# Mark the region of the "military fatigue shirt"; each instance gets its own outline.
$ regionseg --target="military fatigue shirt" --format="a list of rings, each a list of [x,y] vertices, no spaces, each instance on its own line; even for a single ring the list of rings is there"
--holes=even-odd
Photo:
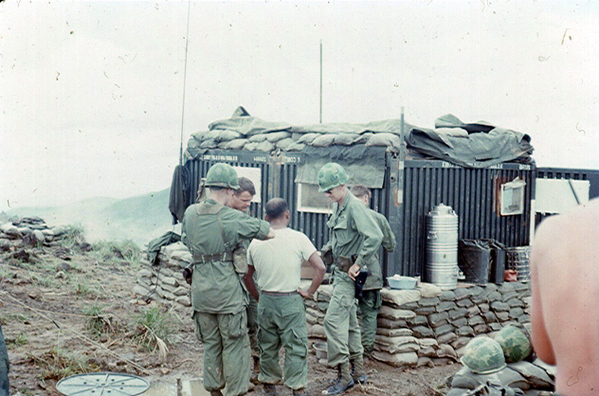
[[[395,248],[396,242],[394,234],[386,217],[383,215],[371,209],[368,209],[370,213],[377,223],[383,235],[382,245],[388,252],[392,252]],[[381,289],[383,285],[382,273],[377,248],[377,251],[372,260],[372,265],[368,267],[371,269],[372,273],[366,280],[363,290],[370,290]]]
[[[203,203],[191,205],[185,212],[182,227],[182,241],[188,247],[192,254],[208,255],[221,254],[234,248],[239,242],[254,238],[265,239],[269,233],[270,227],[268,222],[251,217],[246,214],[228,207],[224,207],[212,199],[208,199]],[[232,261],[214,261],[205,263],[195,263],[192,281],[192,305],[194,310],[199,312],[224,314],[229,313],[236,313],[242,311],[248,303],[247,293],[243,289],[239,275],[235,271]],[[218,220],[219,214],[226,241],[223,241],[221,230]],[[209,210],[210,214],[198,214],[201,208],[203,213]],[[216,214],[219,207],[220,211]]]
[[[383,235],[373,217],[369,212],[370,210],[357,198],[352,193],[348,191],[341,205],[334,203],[333,208],[333,213],[327,224],[331,231],[331,244],[334,257],[341,257],[351,258],[352,255],[357,255],[356,264],[365,269],[368,268],[368,264],[372,261],[383,239]]]

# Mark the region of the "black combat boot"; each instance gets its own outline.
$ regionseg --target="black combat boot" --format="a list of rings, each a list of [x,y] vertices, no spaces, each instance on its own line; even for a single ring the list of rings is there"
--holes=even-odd
[[[367,382],[367,376],[364,367],[363,359],[364,358],[361,357],[351,360],[351,375],[355,383],[364,384]]]
[[[263,395],[268,396],[278,396],[275,385],[273,384],[263,384]]]
[[[338,365],[339,375],[337,381],[323,392],[323,394],[328,395],[336,395],[341,394],[347,390],[354,386],[354,381],[351,375],[350,365],[349,361]]]

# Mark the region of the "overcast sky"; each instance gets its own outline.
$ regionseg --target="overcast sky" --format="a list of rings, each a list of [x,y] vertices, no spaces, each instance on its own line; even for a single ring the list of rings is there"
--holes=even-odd
[[[323,42],[323,122],[365,122],[399,117],[403,105],[407,123],[432,128],[437,117],[451,112],[465,122],[485,121],[531,135],[537,165],[599,169],[599,46],[599,1],[485,1],[287,2],[197,2],[171,1],[139,2],[77,1],[73,2],[5,0],[0,8],[0,210],[21,206],[45,206],[98,196],[123,198],[169,188],[173,169],[178,163],[182,121],[187,15],[190,21],[183,142],[215,120],[229,118],[236,107],[242,104],[252,115],[270,121],[284,121],[299,125],[319,122],[319,40]]]

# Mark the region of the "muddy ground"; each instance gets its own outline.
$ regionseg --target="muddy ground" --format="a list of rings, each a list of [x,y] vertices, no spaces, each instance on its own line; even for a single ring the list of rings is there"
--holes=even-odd
[[[155,381],[176,383],[178,379],[190,379],[202,376],[202,346],[195,337],[189,311],[140,300],[132,292],[138,267],[137,260],[114,245],[92,246],[78,242],[25,246],[21,240],[9,241],[0,241],[0,320],[6,339],[11,366],[9,376],[12,395],[59,395],[55,387],[58,380],[72,374],[91,371],[106,371],[132,373]],[[447,392],[446,379],[460,369],[459,365],[428,368],[399,369],[379,362],[370,362],[367,366],[370,382],[366,385],[356,387],[346,395],[405,395],[424,396],[441,395]],[[315,355],[311,352],[309,359],[310,394],[319,395],[336,373],[317,362]],[[156,337],[167,343],[168,351],[160,347]],[[262,394],[259,387],[251,394]],[[147,321],[138,324],[143,314]],[[287,394],[282,386],[279,393]]]

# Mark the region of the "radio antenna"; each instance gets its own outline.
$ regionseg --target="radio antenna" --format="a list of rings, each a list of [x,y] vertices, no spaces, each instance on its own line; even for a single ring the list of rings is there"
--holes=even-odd
[[[182,166],[183,164],[182,157],[183,159],[183,140],[184,120],[185,106],[186,84],[187,65],[188,53],[189,36],[190,14],[190,5],[192,1],[188,0],[187,25],[186,41],[185,52],[184,77],[183,86],[182,109],[181,125],[180,146],[180,150],[179,165]]]

